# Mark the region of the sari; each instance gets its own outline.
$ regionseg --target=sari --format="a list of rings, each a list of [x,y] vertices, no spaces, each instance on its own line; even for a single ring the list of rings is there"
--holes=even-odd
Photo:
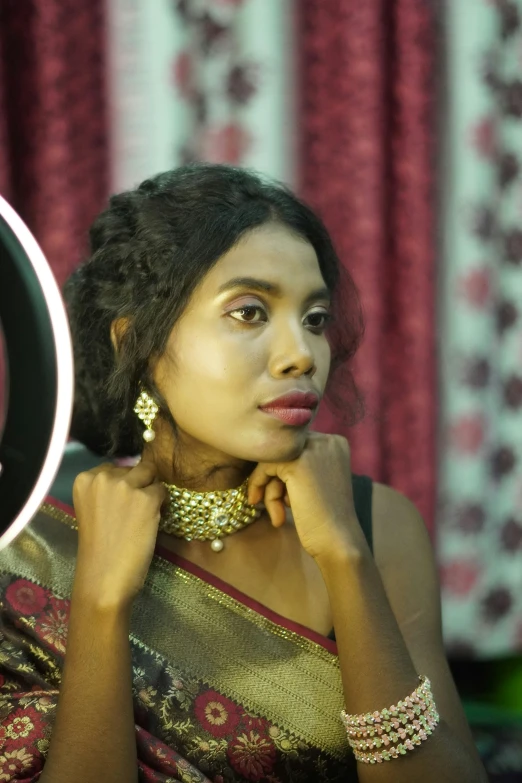
[[[245,780],[266,783],[328,783],[357,781],[356,765],[340,720],[343,698],[336,642],[282,617],[196,566],[157,546],[144,588],[135,601],[131,622],[130,642],[132,655],[134,715],[140,780],[149,783],[238,783]],[[49,748],[66,648],[68,621],[77,547],[77,530],[72,509],[55,500],[49,500],[15,541],[0,553],[0,781],[38,781]],[[371,480],[354,476],[356,508],[368,537],[371,523]]]

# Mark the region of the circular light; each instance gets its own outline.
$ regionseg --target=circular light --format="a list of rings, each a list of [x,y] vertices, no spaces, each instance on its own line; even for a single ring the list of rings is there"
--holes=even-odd
[[[67,317],[59,289],[42,251],[26,225],[4,199],[0,196],[0,321],[4,333],[8,381],[7,410],[0,446],[0,550],[10,543],[32,519],[46,495],[58,470],[68,436],[73,400],[73,362],[71,341]]]

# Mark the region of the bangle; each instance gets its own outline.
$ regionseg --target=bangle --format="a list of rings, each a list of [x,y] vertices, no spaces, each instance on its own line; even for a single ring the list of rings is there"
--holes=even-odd
[[[404,715],[411,711],[415,714],[419,715],[424,705],[433,700],[431,689],[431,684],[428,678],[423,675],[419,676],[420,683],[410,696],[387,709],[386,708],[381,711],[356,715],[347,714],[345,710],[342,711],[341,718],[344,724],[347,729],[352,728],[358,731],[364,731],[367,727],[371,728],[379,724],[383,721],[391,721],[399,719]]]
[[[439,721],[439,716],[434,702],[429,679],[424,676],[419,676],[420,683],[410,696],[387,709],[359,715],[349,715],[343,710],[341,714],[342,721],[347,731],[348,740],[357,761],[373,764],[397,758],[418,746],[432,734]]]

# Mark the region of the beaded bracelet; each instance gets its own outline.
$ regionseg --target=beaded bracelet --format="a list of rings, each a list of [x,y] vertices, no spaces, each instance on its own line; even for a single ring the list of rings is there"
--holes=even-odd
[[[418,746],[432,734],[439,721],[439,717],[433,698],[429,678],[419,675],[420,684],[410,696],[387,709],[378,712],[355,715],[349,715],[343,710],[340,716],[347,730],[349,744],[354,751],[355,758],[359,761],[372,764],[397,758]]]
[[[438,722],[434,722],[433,727],[426,729],[424,735],[419,734],[405,740],[404,742],[381,751],[366,753],[361,753],[354,750],[354,755],[357,761],[369,764],[381,763],[384,761],[392,760],[402,755],[406,755],[408,751],[414,750],[416,746],[420,745],[422,741],[426,740],[430,734],[432,734]]]
[[[350,741],[350,744],[354,751],[363,752],[367,751],[378,750],[382,747],[386,749],[393,744],[399,743],[402,739],[405,743],[413,742],[418,745],[427,739],[438,723],[439,718],[438,714],[433,715],[426,714],[421,716],[413,723],[400,728],[396,731],[366,739]]]
[[[433,700],[431,689],[431,684],[428,678],[420,674],[419,679],[420,683],[410,696],[387,709],[370,713],[348,715],[344,709],[341,714],[341,718],[346,728],[353,728],[357,730],[363,730],[366,726],[371,727],[382,722],[382,720],[388,721],[393,718],[397,719],[407,711],[412,710],[420,714],[421,706]]]

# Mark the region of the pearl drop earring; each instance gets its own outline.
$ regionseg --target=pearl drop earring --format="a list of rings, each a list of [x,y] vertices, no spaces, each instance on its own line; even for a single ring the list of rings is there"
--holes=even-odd
[[[144,390],[142,390],[135,404],[134,411],[140,420],[142,420],[146,428],[143,432],[143,439],[147,442],[152,442],[155,438],[155,432],[152,428],[152,424],[156,417],[159,410],[158,406],[150,395]]]

